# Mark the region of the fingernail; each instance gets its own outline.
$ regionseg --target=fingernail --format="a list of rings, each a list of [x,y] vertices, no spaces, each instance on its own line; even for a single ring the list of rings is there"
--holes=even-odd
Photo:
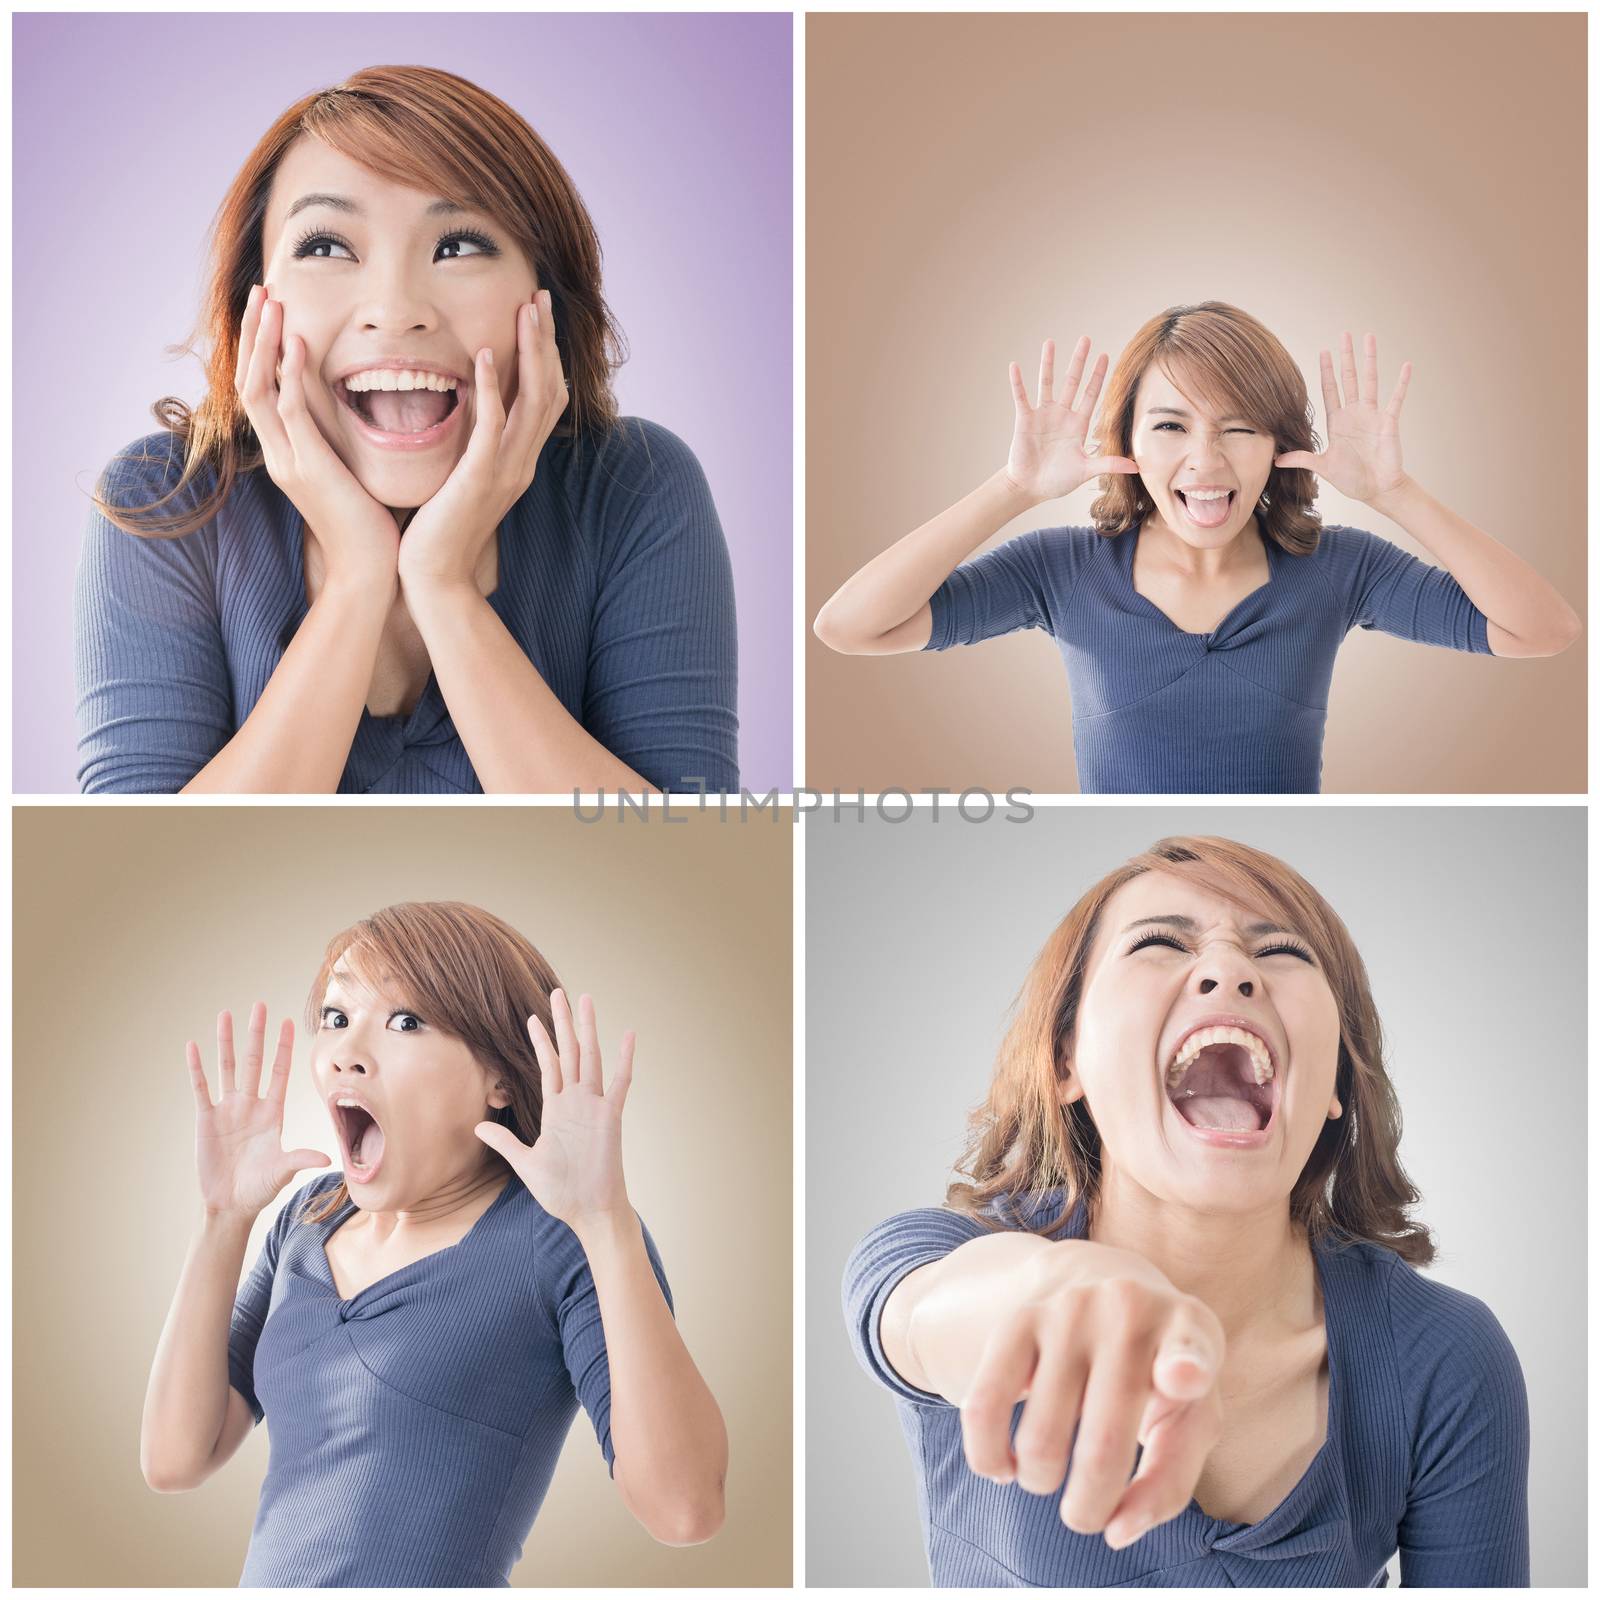
[[[494,365],[494,357],[492,349],[485,349],[485,358],[486,364],[491,370]]]
[[[1108,1547],[1114,1549],[1126,1548],[1143,1535],[1150,1525],[1147,1518],[1136,1518],[1123,1522],[1114,1522],[1105,1528],[1103,1536]]]
[[[539,319],[538,308],[536,303],[530,303],[528,307],[529,316],[529,320],[532,326],[537,327]]]

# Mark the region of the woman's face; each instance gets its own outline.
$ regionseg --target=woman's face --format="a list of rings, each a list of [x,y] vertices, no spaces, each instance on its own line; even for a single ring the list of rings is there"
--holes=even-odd
[[[283,336],[299,335],[305,342],[305,389],[310,414],[336,453],[371,496],[389,508],[416,508],[434,495],[466,449],[476,414],[473,374],[478,350],[491,347],[503,405],[509,410],[516,393],[516,316],[539,287],[531,265],[503,228],[483,213],[453,209],[436,196],[389,182],[310,136],[300,136],[284,155],[272,181],[264,222],[262,282],[283,307]],[[405,449],[383,441],[382,434],[432,425],[449,401],[430,389],[354,396],[342,381],[355,370],[392,361],[392,357],[455,377],[456,411],[436,443]],[[356,407],[364,407],[378,426],[367,426]]]
[[[495,1075],[479,1064],[463,1041],[438,1031],[427,1019],[405,1009],[405,1002],[371,987],[341,960],[330,975],[314,1044],[312,1076],[332,1119],[351,1196],[363,1209],[389,1211],[410,1209],[422,1200],[474,1180],[485,1164],[486,1148],[472,1130],[492,1110],[510,1102]],[[335,1108],[340,1097],[359,1099],[377,1126],[374,1130],[359,1113]],[[359,1158],[351,1141],[360,1130]]]
[[[1264,915],[1221,900],[1175,875],[1149,871],[1127,882],[1106,903],[1090,953],[1074,1036],[1061,1087],[1062,1103],[1085,1099],[1101,1138],[1105,1193],[1128,1181],[1152,1196],[1199,1211],[1237,1213],[1286,1202],[1329,1115],[1338,1113],[1334,1092],[1340,1033],[1335,997],[1301,930],[1275,928]]]
[[[1188,396],[1155,364],[1143,376],[1136,394],[1130,454],[1139,467],[1146,494],[1154,503],[1153,521],[1196,549],[1217,549],[1228,545],[1249,525],[1272,468],[1276,441],[1253,420],[1239,417],[1214,417]],[[1186,503],[1179,491],[1192,485],[1233,491],[1229,499]]]

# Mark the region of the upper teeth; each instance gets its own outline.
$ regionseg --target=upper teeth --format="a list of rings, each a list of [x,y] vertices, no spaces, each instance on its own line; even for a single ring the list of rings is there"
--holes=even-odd
[[[346,388],[354,393],[375,390],[404,391],[423,388],[439,391],[454,391],[457,387],[457,379],[429,372],[388,369],[370,369],[350,376],[344,380]]]
[[[1213,500],[1225,498],[1232,492],[1228,490],[1195,490],[1191,489],[1182,491],[1190,500]]]
[[[1218,1026],[1196,1030],[1185,1039],[1167,1071],[1168,1089],[1175,1087],[1182,1078],[1190,1062],[1207,1046],[1217,1044],[1233,1044],[1245,1047],[1250,1054],[1254,1079],[1257,1085],[1263,1085],[1273,1077],[1273,1069],[1270,1054],[1263,1040],[1254,1034],[1238,1027]]]
[[[367,1109],[360,1101],[352,1097],[342,1096],[335,1099],[334,1104],[337,1106],[349,1106],[359,1108],[364,1110]]]

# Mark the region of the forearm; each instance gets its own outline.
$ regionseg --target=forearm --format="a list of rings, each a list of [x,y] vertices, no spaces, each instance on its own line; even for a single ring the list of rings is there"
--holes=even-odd
[[[729,1444],[720,1410],[683,1343],[650,1263],[637,1217],[630,1211],[577,1227],[596,1287],[609,1367],[614,1475],[628,1508],[657,1539],[670,1544],[694,1544],[710,1538],[722,1523]]]
[[[407,589],[406,603],[427,648],[439,689],[485,793],[541,793],[606,789],[660,792],[603,747],[569,713],[482,595],[466,585],[433,585]]]
[[[1505,546],[1449,509],[1409,478],[1397,490],[1368,502],[1418,541],[1451,574],[1480,612],[1519,642],[1553,653],[1571,643],[1581,628],[1576,613],[1545,578]]]
[[[326,586],[313,604],[245,722],[224,748],[185,787],[184,792],[289,793],[334,793],[338,787],[370,688],[375,660],[394,592],[379,582]]]
[[[228,1349],[231,1317],[251,1225],[247,1219],[206,1217],[190,1243],[174,1299],[161,1335],[147,1388],[140,1437],[141,1470],[154,1488],[184,1487],[197,1481],[212,1455],[223,1426],[229,1389]]]
[[[1006,524],[1039,502],[1015,487],[1002,469],[957,503],[907,535],[864,566],[831,597],[816,617],[814,632],[832,648],[847,652],[862,649],[916,615],[953,570]]]

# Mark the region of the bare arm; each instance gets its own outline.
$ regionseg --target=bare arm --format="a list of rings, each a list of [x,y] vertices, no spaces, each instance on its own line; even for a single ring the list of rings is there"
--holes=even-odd
[[[1075,404],[1090,344],[1086,336],[1078,340],[1060,398],[1053,396],[1054,343],[1047,340],[1041,352],[1038,404],[1030,406],[1018,366],[1009,368],[1015,415],[1013,437],[1006,465],[956,504],[898,541],[851,577],[826,603],[813,623],[815,634],[833,649],[848,654],[891,654],[923,649],[931,636],[931,596],[963,561],[1011,520],[1044,501],[1068,495],[1091,477],[1110,473],[1137,474],[1137,465],[1129,458],[1089,456],[1084,443],[1106,370],[1107,356],[1099,356],[1079,404]]]
[[[191,1241],[171,1308],[162,1331],[148,1386],[141,1425],[140,1464],[147,1485],[160,1493],[195,1488],[230,1458],[255,1421],[246,1401],[229,1386],[228,1353],[231,1316],[251,1226],[248,1217],[207,1215]]]
[[[690,1546],[710,1539],[722,1525],[729,1443],[720,1410],[685,1346],[650,1264],[636,1215],[601,1217],[577,1227],[596,1287],[610,1373],[613,1471],[618,1491],[631,1512],[661,1543]]]
[[[261,695],[237,733],[185,787],[183,792],[330,793],[337,791],[367,697],[383,628],[397,585],[391,573],[386,582],[377,574],[373,578],[344,584],[328,583],[312,606]]]
[[[1409,476],[1397,488],[1368,502],[1416,538],[1460,585],[1474,605],[1488,618],[1488,643],[1496,657],[1539,657],[1559,654],[1577,639],[1583,628],[1575,611],[1543,576],[1513,552],[1430,495]]]

